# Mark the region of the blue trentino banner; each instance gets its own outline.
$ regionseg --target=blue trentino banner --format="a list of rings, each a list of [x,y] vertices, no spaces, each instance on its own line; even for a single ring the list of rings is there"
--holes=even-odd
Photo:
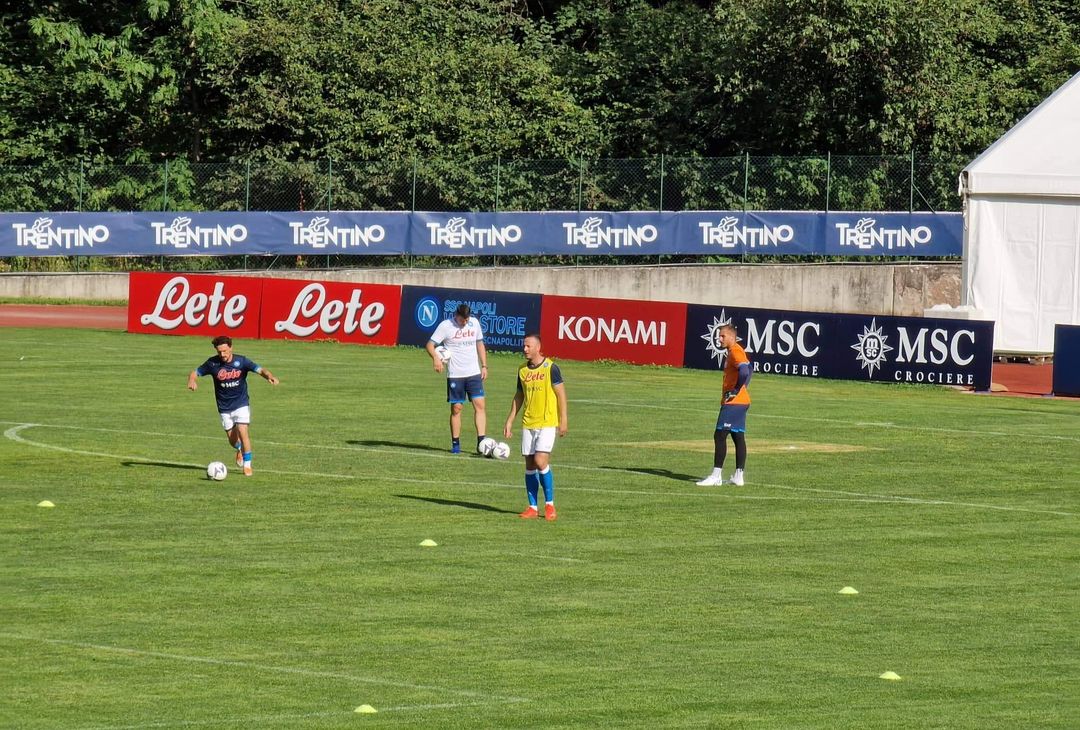
[[[990,390],[993,358],[993,322],[927,318],[818,313],[696,305],[688,305],[684,358],[684,367],[713,370],[722,368],[726,351],[719,346],[718,331],[721,325],[732,323],[751,360],[754,371],[801,376],[896,383],[916,383],[965,386],[982,391]]]
[[[424,346],[439,323],[451,317],[459,304],[466,303],[480,322],[486,348],[492,350],[520,352],[524,337],[540,330],[541,294],[530,294],[414,286],[403,286],[397,344]]]
[[[309,255],[316,254],[453,256],[558,255],[652,256],[659,255],[782,255],[877,256],[930,258],[962,255],[962,215],[958,213],[896,213],[752,212],[732,211],[460,213],[404,212],[334,212],[88,213],[0,213],[0,257],[80,255],[113,256],[148,255]]]

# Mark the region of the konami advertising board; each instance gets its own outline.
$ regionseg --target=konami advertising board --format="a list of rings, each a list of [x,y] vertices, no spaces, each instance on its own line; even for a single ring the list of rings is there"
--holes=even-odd
[[[227,335],[240,338],[257,338],[259,335],[263,280],[249,277],[133,272],[129,274],[128,317],[127,331],[137,333],[185,335]]]
[[[265,279],[263,283],[262,323],[259,332],[263,339],[285,339],[333,340],[350,343],[392,346],[396,344],[401,300],[401,286],[390,285],[311,281],[288,279]]]
[[[612,359],[637,364],[654,364],[679,366],[683,364],[687,305],[682,303],[658,302],[553,296],[545,295],[542,300],[541,331],[544,353],[554,357],[582,360]]]

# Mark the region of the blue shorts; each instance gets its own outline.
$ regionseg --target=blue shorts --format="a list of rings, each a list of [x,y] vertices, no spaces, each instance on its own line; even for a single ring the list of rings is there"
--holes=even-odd
[[[725,430],[735,432],[746,432],[746,417],[750,406],[746,404],[725,404],[721,406],[717,421],[716,430]]]
[[[467,399],[471,401],[484,396],[483,378],[478,373],[477,375],[461,378],[447,378],[447,403],[454,404],[464,403]]]

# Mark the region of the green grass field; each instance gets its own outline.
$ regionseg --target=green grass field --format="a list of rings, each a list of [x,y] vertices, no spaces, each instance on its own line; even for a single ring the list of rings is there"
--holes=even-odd
[[[96,331],[0,329],[0,722],[0,728],[125,728],[993,728],[1076,727],[1080,711],[1080,403],[1042,399],[991,398],[938,388],[849,383],[760,375],[753,380],[746,487],[698,488],[693,482],[708,471],[720,382],[716,373],[596,363],[562,363],[570,404],[570,431],[553,453],[558,522],[524,522],[515,515],[525,504],[521,462],[449,454],[443,382],[420,350],[266,341],[237,342],[237,350],[275,371],[280,387],[252,377],[256,476],[209,482],[203,466],[232,456],[219,428],[208,378],[195,394],[185,389],[187,373],[213,352],[207,338],[156,337]],[[502,430],[519,356],[491,357],[489,433]]]

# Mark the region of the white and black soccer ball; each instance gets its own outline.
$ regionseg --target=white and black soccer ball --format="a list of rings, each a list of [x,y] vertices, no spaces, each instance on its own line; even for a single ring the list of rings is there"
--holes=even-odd
[[[435,347],[435,353],[444,364],[449,362],[451,358],[450,350],[445,346],[441,345]]]
[[[493,457],[493,452],[497,444],[495,440],[489,437],[485,437],[478,443],[477,452],[484,457]]]
[[[492,457],[497,459],[504,460],[509,458],[510,452],[510,446],[504,442],[497,442],[492,451]]]
[[[219,461],[214,461],[207,465],[206,473],[208,478],[214,481],[221,481],[225,479],[228,473],[228,470],[225,464]]]

